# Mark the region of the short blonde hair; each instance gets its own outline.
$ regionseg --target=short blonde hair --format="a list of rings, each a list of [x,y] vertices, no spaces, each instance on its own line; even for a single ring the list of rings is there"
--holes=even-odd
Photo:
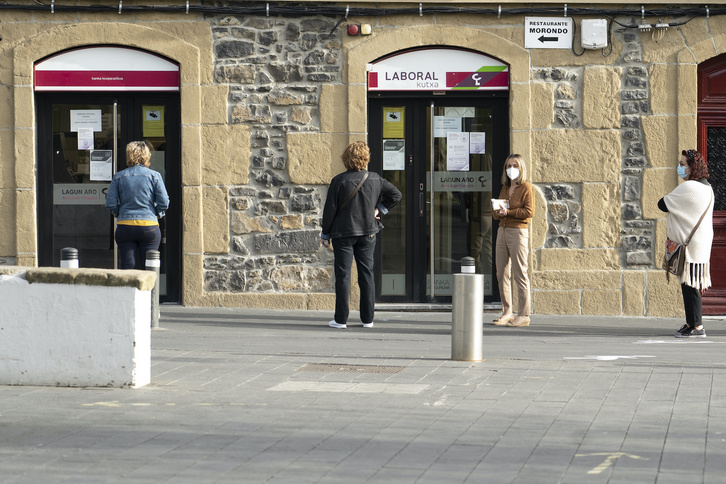
[[[504,162],[501,181],[503,185],[510,186],[511,184],[510,180],[506,173],[507,164],[511,159],[517,162],[520,172],[520,176],[514,181],[519,184],[521,184],[527,181],[527,170],[525,162],[523,157],[519,154],[510,154],[505,160]]]
[[[151,155],[151,153],[145,141],[133,141],[128,143],[126,149],[126,163],[128,167],[139,165],[148,166]]]
[[[349,145],[342,154],[341,158],[347,170],[354,170],[359,171],[366,168],[370,160],[370,150],[366,143],[362,141],[358,141]]]

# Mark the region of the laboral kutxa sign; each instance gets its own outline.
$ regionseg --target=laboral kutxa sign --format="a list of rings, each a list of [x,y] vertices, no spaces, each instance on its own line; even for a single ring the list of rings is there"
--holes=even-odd
[[[461,49],[445,48],[423,48],[390,55],[368,65],[368,91],[418,91],[469,90],[509,90],[509,70],[507,65],[496,59],[479,53]]]

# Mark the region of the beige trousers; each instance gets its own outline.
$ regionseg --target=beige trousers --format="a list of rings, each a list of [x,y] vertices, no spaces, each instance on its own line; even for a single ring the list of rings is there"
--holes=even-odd
[[[496,247],[496,263],[497,275],[502,303],[502,310],[504,315],[512,313],[512,278],[516,286],[519,310],[517,316],[530,316],[531,310],[530,283],[528,276],[528,228],[516,228],[500,227],[497,232]]]

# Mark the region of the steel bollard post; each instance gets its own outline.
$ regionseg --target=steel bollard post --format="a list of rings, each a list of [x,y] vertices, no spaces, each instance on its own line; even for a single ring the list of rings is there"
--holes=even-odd
[[[61,249],[60,254],[60,268],[79,268],[78,249],[68,247]]]
[[[471,257],[464,257],[462,261],[461,274],[453,274],[452,319],[452,360],[469,361],[481,361],[483,357],[482,345],[483,341],[483,309],[484,275],[475,273],[475,260]]]
[[[159,329],[159,290],[160,268],[160,252],[155,250],[150,250],[146,252],[146,257],[145,264],[146,270],[154,271],[156,275],[156,279],[154,287],[152,291],[151,314],[151,329]]]

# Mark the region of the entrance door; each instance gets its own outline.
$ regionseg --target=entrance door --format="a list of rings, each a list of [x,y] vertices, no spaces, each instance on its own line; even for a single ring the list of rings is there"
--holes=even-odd
[[[84,267],[109,268],[118,267],[114,239],[114,218],[103,206],[111,175],[126,168],[125,147],[129,141],[146,140],[152,151],[151,168],[161,173],[171,200],[170,208],[159,223],[162,232],[160,294],[161,301],[179,302],[181,254],[180,133],[179,95],[167,93],[37,93],[38,145],[38,205],[39,265],[59,267],[61,248],[73,247],[79,250],[79,266]]]
[[[714,236],[710,261],[712,286],[703,296],[703,313],[710,315],[726,315],[726,56],[721,55],[698,66],[699,88],[698,123],[699,127],[698,140],[698,150],[705,155],[710,176],[709,181],[714,191],[715,197],[713,220]]]
[[[448,96],[388,97],[383,94],[371,95],[369,107],[369,142],[371,149],[371,170],[376,171],[402,191],[403,200],[382,219],[386,227],[379,236],[377,282],[378,300],[384,302],[450,302],[453,283],[452,274],[460,272],[460,260],[467,255],[475,258],[476,272],[485,275],[485,301],[499,300],[493,264],[493,239],[494,229],[491,208],[492,191],[498,193],[501,188],[501,167],[509,146],[509,127],[506,95],[455,96],[451,92]]]

